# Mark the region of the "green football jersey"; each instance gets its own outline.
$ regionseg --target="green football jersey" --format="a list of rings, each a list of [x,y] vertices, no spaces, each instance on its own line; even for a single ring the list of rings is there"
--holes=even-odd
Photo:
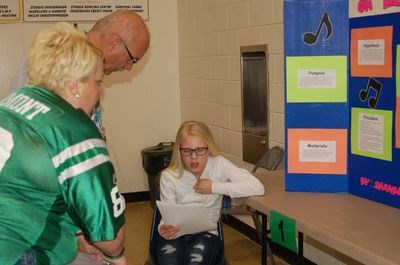
[[[26,86],[0,101],[0,265],[14,264],[27,249],[33,249],[39,264],[65,264],[71,262],[77,254],[77,241],[75,233],[81,230],[90,241],[113,240],[124,223],[125,202],[118,189],[114,172],[105,143],[95,125],[81,109],[76,109],[54,93],[37,86]]]

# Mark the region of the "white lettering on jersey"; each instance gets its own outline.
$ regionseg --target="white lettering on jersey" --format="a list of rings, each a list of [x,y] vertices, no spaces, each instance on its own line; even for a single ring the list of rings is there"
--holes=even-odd
[[[114,186],[110,193],[112,199],[113,205],[113,214],[115,218],[116,218],[121,215],[124,211],[125,207],[125,201],[124,197],[120,194],[117,186]]]
[[[44,114],[50,110],[50,108],[44,104],[27,96],[28,95],[14,93],[9,96],[0,102],[0,106],[2,106],[6,107],[11,110],[15,111],[17,113],[25,116],[28,120],[32,120],[37,114],[42,113]]]
[[[12,149],[13,149],[14,144],[13,139],[11,132],[8,131],[3,128],[0,127],[0,173],[8,159],[10,158]]]

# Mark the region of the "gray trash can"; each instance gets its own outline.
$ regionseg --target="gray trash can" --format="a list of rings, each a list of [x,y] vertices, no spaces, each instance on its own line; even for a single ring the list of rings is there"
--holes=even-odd
[[[142,161],[142,165],[148,177],[149,193],[150,197],[151,205],[154,209],[155,202],[157,198],[157,195],[159,191],[159,173],[168,166],[171,159],[172,154],[174,145],[174,142],[162,142],[154,146],[146,148],[141,151]]]

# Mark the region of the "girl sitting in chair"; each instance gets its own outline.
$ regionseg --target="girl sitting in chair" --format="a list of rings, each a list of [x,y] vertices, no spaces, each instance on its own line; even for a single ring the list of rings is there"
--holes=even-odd
[[[207,208],[216,225],[219,219],[223,194],[234,198],[264,194],[264,188],[260,181],[246,170],[238,167],[220,155],[209,128],[204,123],[196,121],[187,121],[182,124],[178,131],[170,165],[161,173],[160,184],[160,197],[161,201],[179,204],[201,204]],[[219,239],[217,230],[213,231],[205,231],[195,234],[184,235],[177,238],[179,227],[171,224],[165,224],[162,219],[157,230],[162,237],[157,247],[158,262],[163,265],[190,264],[217,264],[224,243]]]

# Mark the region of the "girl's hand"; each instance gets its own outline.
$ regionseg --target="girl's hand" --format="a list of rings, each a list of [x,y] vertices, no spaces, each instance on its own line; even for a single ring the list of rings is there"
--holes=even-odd
[[[210,194],[212,190],[212,181],[208,179],[201,179],[197,181],[197,182],[193,187],[196,193],[206,194]]]
[[[170,225],[164,224],[160,226],[159,231],[160,234],[164,239],[169,240],[175,239],[177,234],[179,230],[179,227],[174,225]]]

